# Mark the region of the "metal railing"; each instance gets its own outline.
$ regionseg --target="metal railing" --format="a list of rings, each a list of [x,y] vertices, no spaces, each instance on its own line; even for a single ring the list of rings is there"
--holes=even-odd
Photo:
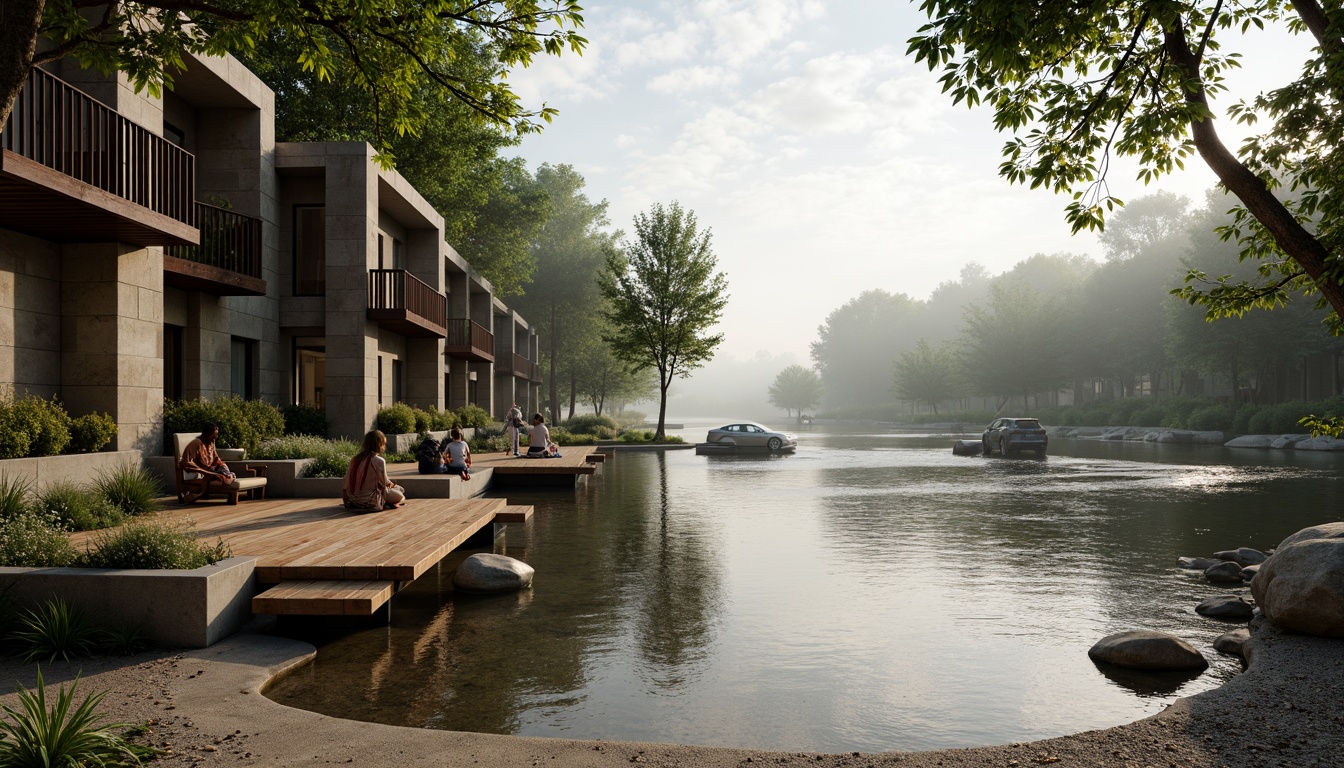
[[[0,147],[89,185],[186,224],[195,226],[195,158],[188,152],[122,116],[71,85],[37,67],[32,69],[0,136]]]
[[[398,309],[421,318],[437,326],[442,326],[446,316],[446,297],[404,269],[371,269],[369,273],[369,309]]]
[[[446,347],[468,348],[478,354],[489,357],[493,357],[494,343],[494,334],[487,330],[482,326],[473,321],[464,319],[450,319],[446,321],[447,336],[445,341]]]
[[[165,248],[165,253],[170,256],[216,267],[260,279],[262,275],[262,220],[215,206],[197,202],[196,206],[197,226],[200,231],[200,246],[172,246]]]

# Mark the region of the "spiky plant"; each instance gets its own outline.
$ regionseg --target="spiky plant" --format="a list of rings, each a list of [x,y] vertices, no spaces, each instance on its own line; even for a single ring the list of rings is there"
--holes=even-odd
[[[52,598],[24,612],[19,621],[19,628],[13,635],[14,640],[25,649],[24,658],[29,661],[44,659],[51,661],[59,659],[69,661],[72,657],[91,655],[97,646],[99,631],[90,620],[85,612],[59,598]]]
[[[90,695],[76,705],[75,700],[78,676],[68,688],[62,684],[55,699],[49,706],[43,677],[39,667],[36,687],[32,692],[23,687],[18,691],[19,703],[18,709],[0,705],[7,719],[0,721],[0,766],[95,766],[140,765],[136,750],[114,729],[125,728],[127,724],[103,724],[96,710],[107,692]]]

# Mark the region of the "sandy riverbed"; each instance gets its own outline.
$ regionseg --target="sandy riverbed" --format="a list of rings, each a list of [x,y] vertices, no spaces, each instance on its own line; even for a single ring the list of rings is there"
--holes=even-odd
[[[540,739],[395,727],[342,720],[278,705],[259,693],[269,679],[307,661],[314,651],[308,644],[264,635],[242,634],[208,649],[174,653],[148,653],[122,660],[98,659],[43,666],[48,683],[71,680],[82,668],[80,691],[109,691],[101,710],[113,720],[140,723],[152,721],[152,742],[172,749],[156,766],[311,766],[341,764],[361,766],[614,766],[635,763],[668,766],[816,765],[821,766],[977,766],[1198,767],[1339,766],[1344,758],[1344,641],[1292,636],[1266,629],[1253,636],[1250,669],[1217,690],[1182,699],[1160,714],[1123,726],[1030,743],[936,752],[826,755],[623,742]],[[36,667],[8,662],[5,679],[33,683]],[[12,693],[2,699],[13,705]]]

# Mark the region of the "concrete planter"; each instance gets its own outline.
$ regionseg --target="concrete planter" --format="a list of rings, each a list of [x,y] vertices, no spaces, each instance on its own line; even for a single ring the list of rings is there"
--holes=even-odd
[[[13,596],[24,603],[35,603],[56,596],[84,608],[106,622],[131,621],[143,625],[155,645],[199,648],[211,645],[238,631],[252,618],[251,599],[257,589],[253,557],[233,557],[210,566],[188,571],[57,568],[0,568],[0,585],[13,585]]]
[[[116,451],[16,459],[0,460],[0,475],[12,481],[18,479],[26,480],[35,490],[60,480],[86,485],[99,474],[116,470],[125,465],[139,465],[142,461],[140,451]]]

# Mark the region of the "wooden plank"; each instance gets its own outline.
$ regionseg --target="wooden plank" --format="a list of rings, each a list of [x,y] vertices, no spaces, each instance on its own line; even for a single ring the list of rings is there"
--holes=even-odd
[[[516,523],[527,522],[532,516],[534,511],[534,507],[530,505],[509,505],[502,510],[495,513],[494,522],[499,523]]]
[[[607,459],[607,455],[603,453],[591,453],[586,456],[586,462],[591,463],[604,463]]]
[[[339,615],[370,616],[390,599],[395,590],[395,583],[391,581],[370,580],[366,581],[338,581],[304,581],[286,582],[255,596],[252,601],[252,613],[283,615]]]

